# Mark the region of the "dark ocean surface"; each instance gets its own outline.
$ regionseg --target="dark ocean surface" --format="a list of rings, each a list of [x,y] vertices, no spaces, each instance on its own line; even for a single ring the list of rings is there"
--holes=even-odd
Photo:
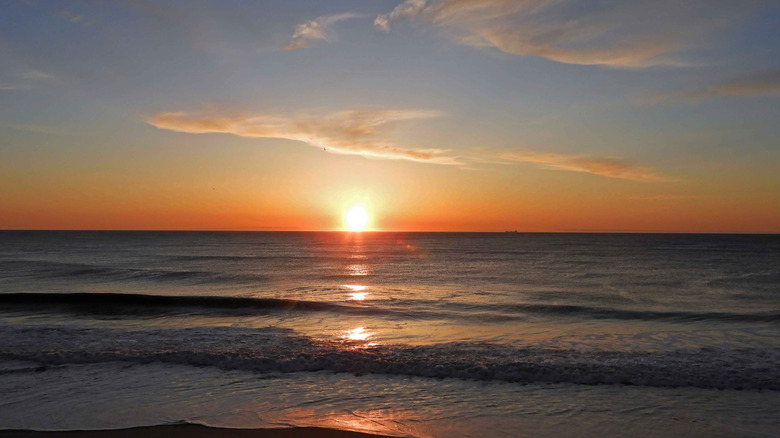
[[[51,430],[114,428],[188,421],[225,427],[324,426],[411,436],[779,436],[780,414],[780,235],[441,233],[125,232],[74,232],[0,231],[0,427]]]

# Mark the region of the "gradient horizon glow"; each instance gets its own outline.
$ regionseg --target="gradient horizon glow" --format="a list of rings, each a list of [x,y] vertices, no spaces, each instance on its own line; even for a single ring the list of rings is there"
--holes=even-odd
[[[750,0],[629,1],[517,0],[237,1],[4,1],[0,15],[0,229],[323,230],[429,231],[654,232],[780,232],[780,14],[780,3]],[[358,204],[367,212],[363,226],[354,228],[344,215]]]

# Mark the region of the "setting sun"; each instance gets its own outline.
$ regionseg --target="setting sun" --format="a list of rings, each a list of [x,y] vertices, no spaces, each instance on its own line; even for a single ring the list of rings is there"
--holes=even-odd
[[[614,437],[618,438],[780,436],[780,0],[265,0],[0,0],[0,395],[0,438],[293,437],[413,438]]]
[[[346,216],[346,220],[348,227],[349,231],[364,231],[369,220],[368,214],[366,210],[363,206],[358,205],[353,207],[347,212]]]

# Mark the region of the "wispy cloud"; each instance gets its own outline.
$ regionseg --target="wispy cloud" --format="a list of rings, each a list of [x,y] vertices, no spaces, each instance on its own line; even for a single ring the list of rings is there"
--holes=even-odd
[[[377,16],[373,24],[379,29],[383,31],[388,32],[392,23],[404,18],[412,17],[420,13],[426,5],[426,0],[407,0],[400,4],[391,12]]]
[[[301,24],[297,26],[290,42],[285,48],[287,50],[292,50],[310,47],[312,43],[318,40],[330,41],[335,37],[332,28],[337,23],[348,19],[361,17],[361,14],[351,13],[346,13],[321,16]]]
[[[706,196],[700,195],[696,195],[664,194],[657,195],[633,196],[626,198],[633,201],[652,202],[656,201],[658,202],[687,201],[704,198]]]
[[[374,26],[386,32],[397,22],[406,19],[417,19],[429,24],[447,29],[462,43],[475,46],[496,48],[507,53],[524,56],[537,56],[564,63],[588,65],[600,65],[623,68],[635,68],[683,63],[677,55],[687,50],[705,46],[715,32],[727,28],[742,19],[756,1],[735,2],[724,0],[690,0],[682,2],[678,0],[626,0],[618,2],[586,3],[570,0],[428,0],[406,0],[389,13],[378,16]]]
[[[606,177],[645,182],[660,182],[670,180],[649,167],[643,167],[618,158],[570,154],[544,153],[529,151],[506,152],[488,148],[475,149],[469,153],[456,155],[447,150],[431,148],[410,148],[397,145],[388,139],[393,123],[425,119],[442,116],[441,112],[425,110],[353,110],[320,115],[308,114],[289,116],[262,114],[221,115],[180,112],[170,112],[160,113],[148,119],[148,123],[160,129],[193,134],[216,133],[230,134],[247,138],[275,138],[299,141],[330,153],[356,155],[372,158],[397,159],[438,164],[464,166],[468,163],[499,164],[513,163],[530,163],[547,169],[583,172]]]
[[[200,115],[183,112],[169,112],[157,114],[147,121],[156,128],[194,134],[211,133],[223,133],[252,138],[276,138],[300,141],[314,147],[323,148],[330,153],[357,155],[371,158],[398,159],[440,164],[456,165],[460,163],[453,157],[446,155],[446,150],[429,148],[425,149],[406,148],[395,144],[387,139],[387,135],[394,122],[422,119],[441,116],[440,112],[421,110],[352,110],[323,115],[300,115],[292,117],[258,114],[231,116]]]
[[[0,90],[25,90],[31,88],[30,84],[18,83],[4,82],[0,82]]]
[[[64,9],[60,9],[57,13],[63,19],[72,23],[87,23],[88,19],[84,16],[69,10]]]
[[[502,159],[511,161],[532,163],[541,167],[550,169],[589,173],[606,177],[643,182],[659,182],[668,181],[668,178],[658,174],[654,169],[637,165],[617,158],[609,157],[597,157],[581,155],[574,155],[551,153],[543,153],[527,151],[506,153],[499,155]]]
[[[0,80],[0,90],[26,90],[34,88],[35,86],[45,82],[53,82],[58,80],[58,77],[52,74],[32,69],[25,69],[10,75],[10,80]]]
[[[660,93],[639,99],[637,103],[655,104],[678,99],[698,101],[700,100],[725,96],[745,97],[756,96],[780,96],[780,69],[767,71],[723,82],[701,89],[690,91]]]
[[[22,72],[18,75],[20,79],[31,80],[52,80],[56,77],[52,74],[44,72],[37,70],[27,70]]]
[[[47,134],[60,135],[71,135],[69,133],[60,129],[60,128],[43,125],[33,124],[15,124],[10,126],[17,130],[31,132]]]

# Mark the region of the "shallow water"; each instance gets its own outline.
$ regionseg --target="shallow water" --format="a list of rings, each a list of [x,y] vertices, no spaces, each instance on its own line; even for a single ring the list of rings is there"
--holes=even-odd
[[[414,436],[657,436],[662,431],[691,436],[772,436],[780,421],[780,236],[407,233],[0,232],[0,393],[0,427],[48,429],[128,427],[186,420],[230,427],[318,425]]]

